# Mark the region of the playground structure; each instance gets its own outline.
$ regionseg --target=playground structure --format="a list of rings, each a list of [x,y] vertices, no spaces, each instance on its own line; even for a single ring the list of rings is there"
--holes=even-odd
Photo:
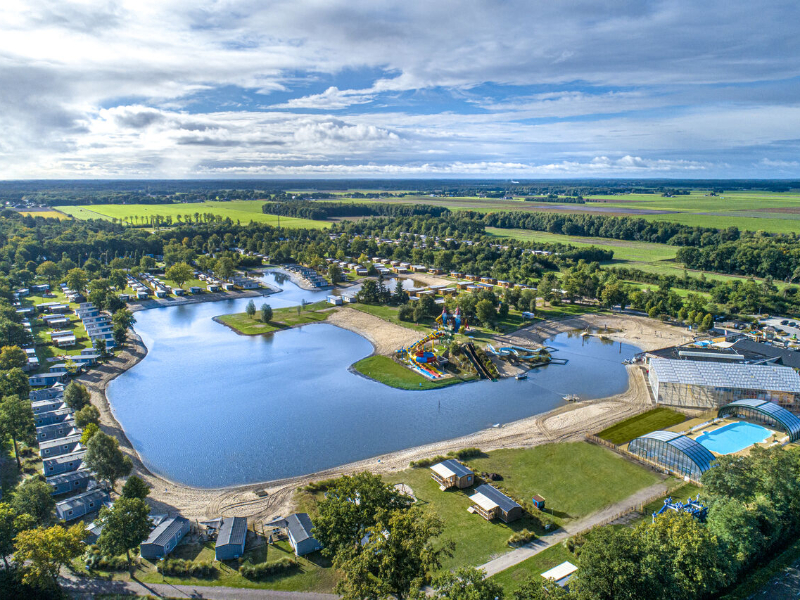
[[[453,333],[464,333],[468,328],[468,322],[466,316],[463,316],[460,308],[456,308],[452,316],[445,307],[440,315],[435,320],[435,322],[447,330],[448,326]]]
[[[446,335],[444,331],[440,330],[436,330],[410,345],[409,347],[396,350],[399,355],[407,359],[411,368],[430,379],[440,379],[444,377],[444,373],[439,368],[439,360],[433,351],[425,351],[424,348],[427,343],[432,343]]]
[[[656,512],[652,514],[653,521],[658,516],[669,510],[687,513],[702,523],[706,519],[708,508],[699,502],[699,493],[695,499],[689,498],[685,503],[679,502],[673,502],[671,497],[666,498],[662,507]]]

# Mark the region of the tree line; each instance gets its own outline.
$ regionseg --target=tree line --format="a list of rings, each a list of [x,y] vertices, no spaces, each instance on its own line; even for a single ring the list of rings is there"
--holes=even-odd
[[[268,214],[317,220],[323,220],[335,217],[373,216],[404,217],[423,215],[442,216],[450,213],[449,208],[419,204],[350,203],[299,200],[288,202],[267,202],[262,207],[262,212]]]

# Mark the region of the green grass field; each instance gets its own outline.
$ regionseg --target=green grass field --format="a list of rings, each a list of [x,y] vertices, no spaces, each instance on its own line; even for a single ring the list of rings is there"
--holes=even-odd
[[[55,208],[78,219],[102,219],[123,221],[133,217],[146,218],[153,216],[172,216],[174,225],[178,223],[177,218],[194,220],[197,213],[201,215],[211,213],[246,224],[250,222],[263,223],[276,226],[279,219],[281,227],[294,228],[307,228],[316,229],[329,227],[331,223],[304,219],[262,214],[261,209],[264,201],[232,201],[228,202],[210,201],[199,203],[153,205],[131,204],[103,204],[72,206],[60,206]]]
[[[664,407],[659,407],[625,420],[599,432],[597,436],[616,445],[624,444],[635,438],[650,432],[670,427],[681,423],[687,419],[683,414]]]
[[[28,216],[48,218],[53,218],[61,220],[65,220],[69,218],[68,216],[56,210],[40,209],[41,210],[22,211],[18,211],[23,215]]]
[[[293,327],[324,321],[335,309],[324,301],[306,305],[305,307],[291,307],[274,309],[272,320],[268,323],[261,322],[259,310],[262,302],[255,300],[257,311],[253,318],[245,313],[238,313],[218,316],[216,319],[242,335],[256,335],[274,332]]]
[[[516,498],[531,498],[535,493],[545,497],[548,516],[552,509],[554,521],[560,524],[569,520],[582,517],[625,498],[640,489],[658,482],[660,478],[649,470],[628,461],[606,448],[583,442],[571,443],[549,444],[527,449],[504,449],[490,453],[489,458],[479,458],[468,461],[473,470],[500,473],[504,478],[500,485],[506,489]]]
[[[500,584],[508,595],[516,590],[531,576],[536,577],[566,561],[577,564],[577,558],[561,544],[556,544],[522,562],[491,577],[492,581]]]
[[[382,355],[374,355],[354,363],[353,368],[363,375],[391,387],[407,390],[427,390],[445,387],[473,379],[469,378],[463,379],[452,377],[442,380],[431,380],[399,364],[390,358]]]

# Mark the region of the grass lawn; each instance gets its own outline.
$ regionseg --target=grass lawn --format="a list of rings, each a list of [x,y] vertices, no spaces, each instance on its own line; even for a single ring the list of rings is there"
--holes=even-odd
[[[374,355],[356,362],[353,366],[359,373],[394,388],[409,390],[429,390],[444,387],[474,379],[473,377],[463,379],[456,377],[452,377],[442,380],[431,380],[399,364],[390,358],[382,355]]]
[[[262,543],[255,548],[251,546],[252,542],[248,540],[249,550],[245,553],[244,561],[256,564],[265,562],[274,563],[285,557],[298,560],[300,567],[295,571],[258,581],[249,580],[239,574],[237,561],[214,562],[217,572],[216,577],[206,578],[163,576],[156,571],[155,564],[141,558],[133,576],[142,583],[167,583],[175,585],[218,586],[246,588],[253,588],[294,591],[332,592],[335,582],[335,572],[330,566],[330,562],[318,553],[314,553],[305,557],[296,557],[287,541],[281,541],[271,546]],[[202,544],[198,543],[181,544],[171,553],[171,558],[199,561],[214,561],[214,541],[209,541]],[[110,573],[101,571],[95,571],[90,574],[124,581],[131,580],[127,571]],[[82,562],[79,558],[71,565],[79,573],[88,574]]]
[[[240,313],[217,316],[217,320],[230,327],[239,333],[246,335],[257,335],[276,331],[302,325],[324,321],[336,309],[324,301],[308,304],[298,312],[299,307],[291,307],[274,309],[272,319],[268,324],[260,321],[259,305],[257,305],[257,311],[253,318],[246,313]]]
[[[23,215],[27,216],[49,218],[53,218],[61,220],[66,220],[70,218],[63,213],[56,210],[44,209],[38,209],[40,210],[18,211]]]
[[[531,530],[535,528],[533,519],[525,517],[508,525],[499,520],[490,523],[476,514],[472,514],[466,511],[471,505],[469,498],[473,493],[473,489],[440,491],[438,484],[431,478],[429,468],[421,468],[402,471],[383,477],[389,483],[404,483],[412,488],[421,506],[431,511],[444,521],[444,531],[441,538],[455,542],[454,556],[443,562],[443,570],[448,570],[458,566],[479,566],[493,557],[510,551],[507,541],[512,534],[525,528]]]
[[[398,317],[398,308],[393,306],[383,305],[375,305],[358,303],[348,305],[352,308],[372,315],[397,325],[420,332],[428,332],[430,325],[422,324],[418,325],[412,322],[401,321]],[[431,318],[429,323],[434,323]]]
[[[495,575],[491,579],[502,586],[508,596],[519,587],[531,576],[538,576],[566,561],[577,565],[577,558],[560,543],[554,545],[518,564]]]
[[[624,444],[644,434],[676,425],[686,420],[685,415],[664,407],[659,407],[620,422],[598,433],[597,436],[616,445]]]
[[[623,499],[640,489],[660,481],[659,477],[648,469],[628,461],[606,448],[584,442],[548,444],[528,449],[506,449],[494,451],[486,458],[478,458],[468,461],[470,467],[477,471],[500,473],[504,479],[497,485],[506,489],[512,497],[523,499],[538,494],[545,498],[548,516],[552,512],[553,520],[559,524],[582,517]]]
[[[305,219],[268,215],[261,212],[263,201],[232,201],[228,202],[210,201],[198,203],[151,205],[139,204],[101,204],[55,207],[60,211],[81,220],[92,219],[101,219],[128,222],[127,219],[147,219],[151,216],[171,216],[174,224],[178,224],[177,217],[193,221],[196,213],[203,215],[209,213],[230,219],[234,222],[248,223],[253,222],[277,225],[280,220],[280,227],[317,229],[330,227],[330,223]],[[133,224],[143,225],[145,221],[132,220]]]

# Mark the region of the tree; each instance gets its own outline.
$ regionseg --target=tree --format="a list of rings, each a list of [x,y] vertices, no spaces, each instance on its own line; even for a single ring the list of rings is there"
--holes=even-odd
[[[9,346],[13,345],[21,347],[29,345],[33,339],[30,333],[25,329],[23,325],[8,318],[2,317],[0,320],[0,344],[3,346]]]
[[[273,310],[269,304],[265,303],[261,305],[260,312],[262,322],[267,323],[272,320],[273,316]]]
[[[710,330],[713,326],[713,318],[711,314],[706,314],[701,323],[699,327],[699,331],[706,331]]]
[[[762,548],[766,546],[766,540],[759,527],[759,520],[764,517],[756,510],[751,510],[742,502],[733,498],[723,497],[715,497],[709,509],[707,520],[708,530],[718,538],[728,554],[740,568],[760,552]]]
[[[167,269],[165,274],[166,278],[171,280],[179,286],[177,287],[182,287],[184,283],[193,277],[194,271],[191,266],[190,266],[184,262],[180,262],[175,264],[168,269]]]
[[[16,367],[6,371],[0,371],[0,397],[3,397],[15,395],[21,398],[28,398],[30,390],[29,378],[21,368]]]
[[[143,271],[150,271],[156,268],[156,261],[153,257],[144,255],[141,259],[139,265]]]
[[[52,285],[52,280],[58,278],[61,272],[57,264],[51,261],[43,261],[36,269],[36,274],[41,277],[46,278],[48,285]]]
[[[227,257],[224,257],[217,260],[214,270],[215,275],[221,279],[228,279],[232,274],[234,269],[234,265],[231,259]]]
[[[100,429],[98,425],[94,423],[88,423],[85,427],[81,436],[80,442],[85,446],[92,437],[100,431]]]
[[[98,409],[92,405],[88,404],[76,412],[74,416],[76,426],[79,428],[84,428],[91,424],[99,424],[100,414]]]
[[[122,328],[126,330],[133,326],[137,322],[131,311],[126,308],[121,308],[114,313],[112,317],[113,326]]]
[[[25,514],[30,515],[38,525],[49,522],[53,511],[55,507],[55,502],[52,496],[52,488],[38,477],[32,477],[24,481],[17,487],[12,498],[11,504],[15,511],[18,515]]]
[[[14,547],[14,539],[19,532],[36,526],[35,519],[26,514],[19,515],[10,503],[0,503],[0,554],[7,570],[9,565],[6,557],[13,553]]]
[[[61,567],[70,564],[72,560],[78,557],[84,552],[85,548],[83,541],[86,535],[85,525],[80,522],[68,528],[57,525],[47,528],[37,528],[20,532],[16,537],[16,546],[15,561],[25,568],[23,582],[40,587],[57,587],[57,577]]]
[[[27,354],[18,346],[13,345],[11,346],[3,346],[0,350],[0,371],[10,370],[14,368],[18,368],[22,369],[26,367],[28,362]]]
[[[435,600],[493,600],[502,599],[504,595],[502,586],[492,580],[485,577],[485,571],[469,567],[460,567],[454,572],[447,571],[436,576],[432,582],[433,594],[429,597]]]
[[[330,263],[328,267],[328,276],[330,280],[332,285],[334,285],[342,280],[343,276],[342,270],[340,266],[336,263]]]
[[[101,508],[99,518],[103,528],[96,544],[106,556],[117,556],[125,552],[129,568],[131,564],[130,551],[138,546],[149,536],[151,529],[149,514],[150,510],[147,504],[140,498],[121,497],[115,501],[110,509],[105,507]]]
[[[407,303],[409,298],[407,293],[403,287],[403,280],[399,278],[396,280],[395,291],[392,300],[397,304],[401,305]]]
[[[19,456],[18,441],[32,443],[35,439],[35,424],[34,415],[29,401],[20,399],[17,395],[5,396],[0,403],[0,430],[3,434],[11,436],[18,466],[21,470],[21,462]]]
[[[109,354],[107,349],[107,345],[105,340],[101,338],[95,338],[93,346],[95,351],[99,354],[102,359],[108,358]]]
[[[493,304],[488,300],[480,300],[475,307],[477,319],[485,326],[489,326],[495,321],[497,314]]]
[[[360,553],[338,554],[334,562],[341,570],[343,577],[336,587],[336,591],[341,594],[344,600],[359,600],[363,598],[406,598],[412,590],[421,588],[432,572],[438,570],[444,557],[452,555],[453,543],[438,544],[436,539],[444,529],[443,521],[430,512],[414,508],[407,510],[379,510],[375,525],[367,530],[367,536]]]
[[[730,455],[725,455],[717,458],[713,466],[702,474],[701,481],[708,494],[719,497],[730,497],[745,502],[753,498],[757,490],[758,482],[758,477],[753,467],[752,462],[749,457]]]
[[[68,288],[76,292],[82,292],[86,289],[88,282],[88,276],[84,270],[77,268],[72,268],[67,274],[65,280],[67,284]]]
[[[545,580],[539,575],[530,575],[523,583],[513,594],[513,600],[565,600],[572,597],[567,591],[552,580]]]
[[[357,551],[368,529],[376,524],[378,510],[398,510],[410,507],[411,499],[399,493],[394,487],[383,482],[380,476],[365,472],[350,476],[344,476],[336,480],[328,489],[326,496],[318,505],[318,516],[315,520],[315,536],[324,546],[323,554],[332,557],[342,552],[346,553]]]
[[[251,299],[246,306],[246,311],[245,311],[248,316],[248,317],[252,318],[255,316],[256,310],[255,304],[253,300]]]
[[[106,481],[113,487],[117,479],[128,475],[132,469],[132,460],[123,454],[119,448],[119,443],[117,439],[102,432],[98,432],[89,440],[84,460],[86,467],[93,471],[100,480]]]
[[[64,401],[69,408],[76,411],[80,410],[89,404],[91,396],[86,387],[75,381],[71,381],[64,390]]]
[[[150,489],[146,482],[137,476],[133,475],[128,478],[122,488],[122,496],[126,498],[137,498],[143,500],[149,495]]]

